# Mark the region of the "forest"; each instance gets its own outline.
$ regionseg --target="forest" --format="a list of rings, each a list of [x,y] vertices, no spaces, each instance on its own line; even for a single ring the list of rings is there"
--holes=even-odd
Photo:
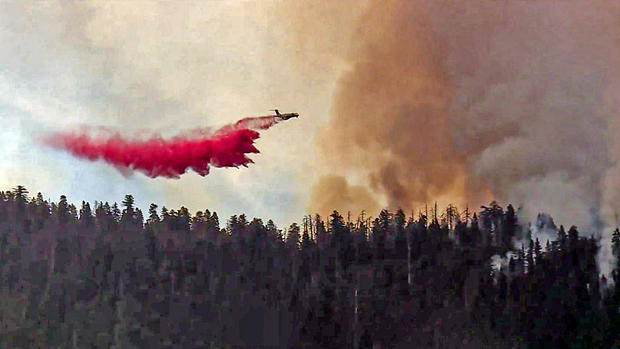
[[[216,212],[205,210],[191,214],[187,208],[170,209],[151,204],[145,216],[128,194],[121,203],[96,202],[92,207],[84,201],[79,209],[62,195],[57,202],[44,199],[41,192],[32,197],[23,185],[0,193],[0,348],[514,348],[620,348],[620,286],[620,267],[616,261],[611,275],[601,275],[596,258],[601,243],[595,236],[581,237],[577,227],[556,227],[551,219],[535,221],[532,226],[518,220],[518,209],[493,202],[474,211],[433,205],[417,212],[389,211],[353,216],[335,211],[328,217],[307,216],[299,223],[280,230],[271,220],[250,219],[242,214],[221,221]],[[556,234],[550,241],[540,241],[531,234],[537,223]],[[620,256],[620,230],[600,232],[612,240],[614,256]],[[499,256],[507,256],[504,264],[492,263]]]

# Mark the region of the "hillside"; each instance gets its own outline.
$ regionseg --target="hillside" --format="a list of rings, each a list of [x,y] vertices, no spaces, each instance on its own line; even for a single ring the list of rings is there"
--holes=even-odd
[[[614,287],[620,280],[618,264],[611,276],[601,276],[595,259],[599,246],[597,239],[580,237],[576,227],[546,227],[558,233],[553,241],[539,241],[518,222],[514,207],[493,203],[477,212],[459,211],[451,205],[443,213],[435,209],[408,216],[403,211],[382,211],[375,217],[343,218],[337,211],[328,217],[310,216],[282,231],[271,222],[234,215],[221,223],[217,213],[206,210],[192,214],[185,208],[171,210],[152,204],[146,216],[134,206],[133,196],[127,195],[120,206],[115,203],[84,204],[78,209],[63,196],[56,202],[45,201],[40,193],[31,198],[22,186],[0,193],[0,347],[16,348],[228,348],[232,347],[337,348],[609,348],[620,345],[620,290]],[[620,231],[613,232],[614,253],[620,253]],[[505,265],[499,266],[491,262],[508,254]]]

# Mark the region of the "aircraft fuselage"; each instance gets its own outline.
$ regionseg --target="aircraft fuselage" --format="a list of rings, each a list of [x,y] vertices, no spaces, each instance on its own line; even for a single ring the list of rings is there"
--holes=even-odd
[[[291,118],[295,118],[299,117],[299,114],[297,113],[284,113],[282,114],[277,114],[277,117],[281,118],[283,120],[287,120]]]

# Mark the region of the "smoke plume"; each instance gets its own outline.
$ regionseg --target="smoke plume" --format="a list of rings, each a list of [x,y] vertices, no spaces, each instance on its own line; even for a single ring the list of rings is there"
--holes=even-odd
[[[100,159],[118,168],[122,173],[127,174],[134,170],[140,171],[150,177],[162,177],[177,178],[190,168],[203,177],[209,173],[211,166],[218,167],[231,167],[246,166],[253,161],[246,154],[259,152],[253,143],[259,136],[258,130],[267,129],[282,120],[275,116],[247,117],[231,125],[225,126],[213,132],[207,129],[194,130],[186,134],[169,139],[154,137],[145,140],[135,139],[125,139],[118,134],[94,136],[85,131],[77,132],[60,132],[47,136],[42,140],[48,145],[65,150],[75,156],[93,161]]]
[[[350,67],[340,78],[334,97],[330,119],[321,132],[319,143],[326,164],[337,174],[356,174],[364,186],[392,207],[414,208],[439,197],[444,203],[475,206],[492,199],[523,206],[523,220],[533,220],[539,212],[550,213],[559,224],[577,225],[582,232],[605,228],[616,209],[620,171],[616,165],[620,147],[618,121],[620,75],[619,6],[613,2],[470,2],[430,1],[411,1],[371,2],[359,20],[347,59]],[[344,185],[341,193],[331,193],[335,206],[350,193]],[[325,202],[311,203],[311,209],[330,204]],[[322,191],[322,180],[313,187],[317,194]]]

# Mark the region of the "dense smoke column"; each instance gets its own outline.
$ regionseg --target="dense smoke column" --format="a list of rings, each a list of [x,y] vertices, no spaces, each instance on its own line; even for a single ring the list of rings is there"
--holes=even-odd
[[[146,140],[126,139],[117,134],[110,136],[93,136],[85,132],[72,132],[56,133],[48,136],[43,140],[47,144],[67,151],[75,156],[93,161],[100,159],[115,166],[121,171],[136,170],[142,172],[150,177],[161,177],[176,178],[190,169],[202,176],[208,175],[211,166],[220,167],[231,167],[246,166],[253,161],[246,154],[259,152],[253,143],[259,137],[259,133],[254,129],[266,129],[277,123],[279,119],[273,116],[264,117],[245,118],[232,125],[226,126],[214,132],[210,132],[203,130],[196,130],[185,136],[180,136],[170,139],[155,137]]]
[[[526,2],[382,1],[371,2],[358,24],[348,57],[349,67],[341,76],[334,97],[330,118],[319,136],[320,155],[335,176],[361,178],[366,197],[384,198],[390,207],[416,208],[430,201],[476,206],[493,199],[521,206],[521,221],[533,221],[539,212],[549,213],[559,224],[576,225],[585,233],[610,230],[617,205],[620,171],[615,165],[620,158],[619,97],[620,6],[612,2]],[[348,207],[341,198],[349,196],[350,185],[326,187],[322,179],[313,188],[311,208]],[[333,198],[332,202],[318,202],[316,198]]]
[[[366,187],[387,198],[388,205],[411,208],[442,196],[457,203],[477,205],[489,199],[516,202],[532,217],[539,211],[549,212],[561,222],[569,220],[583,227],[592,225],[600,208],[602,176],[612,161],[608,149],[609,122],[617,113],[617,107],[609,96],[618,80],[618,42],[616,35],[618,8],[601,3],[478,3],[435,1],[372,2],[362,18],[349,57],[351,67],[339,80],[330,120],[321,133],[319,144],[326,161],[344,173],[362,173],[366,179]]]

